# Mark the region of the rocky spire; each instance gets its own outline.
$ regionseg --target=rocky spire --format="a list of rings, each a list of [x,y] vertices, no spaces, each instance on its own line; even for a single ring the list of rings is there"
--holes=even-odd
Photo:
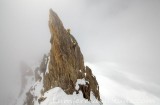
[[[69,29],[66,30],[63,25],[61,21],[56,13],[50,9],[49,14],[49,22],[48,22],[50,30],[51,35],[51,39],[50,40],[51,46],[49,62],[49,67],[48,65],[49,70],[44,77],[44,92],[52,88],[56,87],[60,87],[68,94],[73,94],[74,91],[76,91],[78,95],[79,90],[80,91],[82,91],[84,98],[90,100],[90,92],[92,91],[97,99],[100,100],[99,89],[98,83],[97,82],[95,76],[94,77],[91,70],[89,67],[85,67],[84,64],[83,56],[80,50],[80,48],[76,40],[71,34]],[[79,89],[77,89],[75,88],[77,80],[78,79],[82,79],[83,77],[86,81],[86,84],[84,85],[79,85]]]

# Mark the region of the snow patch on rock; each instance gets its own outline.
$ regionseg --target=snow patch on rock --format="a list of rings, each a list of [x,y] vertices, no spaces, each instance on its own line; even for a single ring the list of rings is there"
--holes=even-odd
[[[49,67],[50,57],[48,57],[47,69],[46,70],[45,74],[48,73],[49,73]]]

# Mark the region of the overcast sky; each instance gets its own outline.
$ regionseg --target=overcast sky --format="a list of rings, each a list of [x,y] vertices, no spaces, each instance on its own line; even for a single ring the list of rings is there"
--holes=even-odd
[[[107,76],[123,84],[143,89],[154,94],[155,96],[160,97],[160,54],[160,11],[160,0],[13,0],[1,0],[0,3],[0,72],[0,80],[1,88],[0,90],[1,96],[0,100],[3,100],[2,95],[6,96],[6,90],[15,87],[19,84],[19,62],[23,60],[27,62],[38,62],[41,58],[44,53],[48,53],[50,49],[50,34],[48,26],[48,21],[49,9],[52,8],[59,16],[64,24],[65,28],[70,28],[73,35],[77,40],[80,46],[86,62],[89,62],[96,65],[103,67],[102,71],[106,73],[106,77]],[[118,72],[128,73],[134,75],[136,79],[144,82],[143,85],[138,84],[132,81],[132,82]],[[107,73],[108,64],[112,65],[111,69]],[[119,71],[117,72],[111,71],[113,68]],[[126,83],[124,81],[127,79]]]

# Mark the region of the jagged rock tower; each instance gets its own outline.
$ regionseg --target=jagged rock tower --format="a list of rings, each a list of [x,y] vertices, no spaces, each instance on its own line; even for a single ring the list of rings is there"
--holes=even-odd
[[[73,94],[74,91],[78,92],[77,93],[81,90],[83,94],[83,97],[89,100],[90,100],[90,92],[92,91],[97,99],[100,100],[99,90],[99,86],[96,80],[95,75],[94,77],[91,70],[89,67],[85,67],[84,64],[83,56],[81,52],[77,42],[74,37],[70,34],[70,30],[68,29],[66,30],[63,25],[61,21],[55,12],[54,13],[52,9],[50,9],[49,13],[49,25],[51,36],[50,42],[51,44],[50,56],[49,63],[49,70],[44,77],[44,92],[47,91],[52,88],[56,87],[60,87],[68,94]],[[78,90],[75,87],[77,80],[78,79],[82,79],[83,77],[86,81],[86,84],[84,85],[80,85]]]

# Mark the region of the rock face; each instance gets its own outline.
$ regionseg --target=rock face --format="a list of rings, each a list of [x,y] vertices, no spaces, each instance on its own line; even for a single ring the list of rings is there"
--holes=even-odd
[[[92,91],[96,98],[100,101],[99,88],[99,86],[96,80],[95,75],[94,77],[91,70],[89,67],[85,67],[84,64],[83,56],[80,50],[80,48],[75,38],[70,34],[70,30],[68,29],[66,30],[63,25],[57,14],[50,9],[49,13],[49,22],[48,22],[50,30],[51,36],[51,41],[50,39],[51,46],[49,63],[48,68],[49,68],[48,73],[45,73],[44,78],[44,92],[45,92],[52,88],[57,87],[61,87],[64,91],[65,93],[69,94],[73,94],[74,91],[78,92],[77,93],[77,95],[79,91],[82,91],[83,95],[83,97],[89,100],[90,100],[90,92]],[[82,79],[83,77],[86,81],[86,84],[84,85],[79,85],[79,90],[75,89],[75,84],[76,86],[77,79]]]

